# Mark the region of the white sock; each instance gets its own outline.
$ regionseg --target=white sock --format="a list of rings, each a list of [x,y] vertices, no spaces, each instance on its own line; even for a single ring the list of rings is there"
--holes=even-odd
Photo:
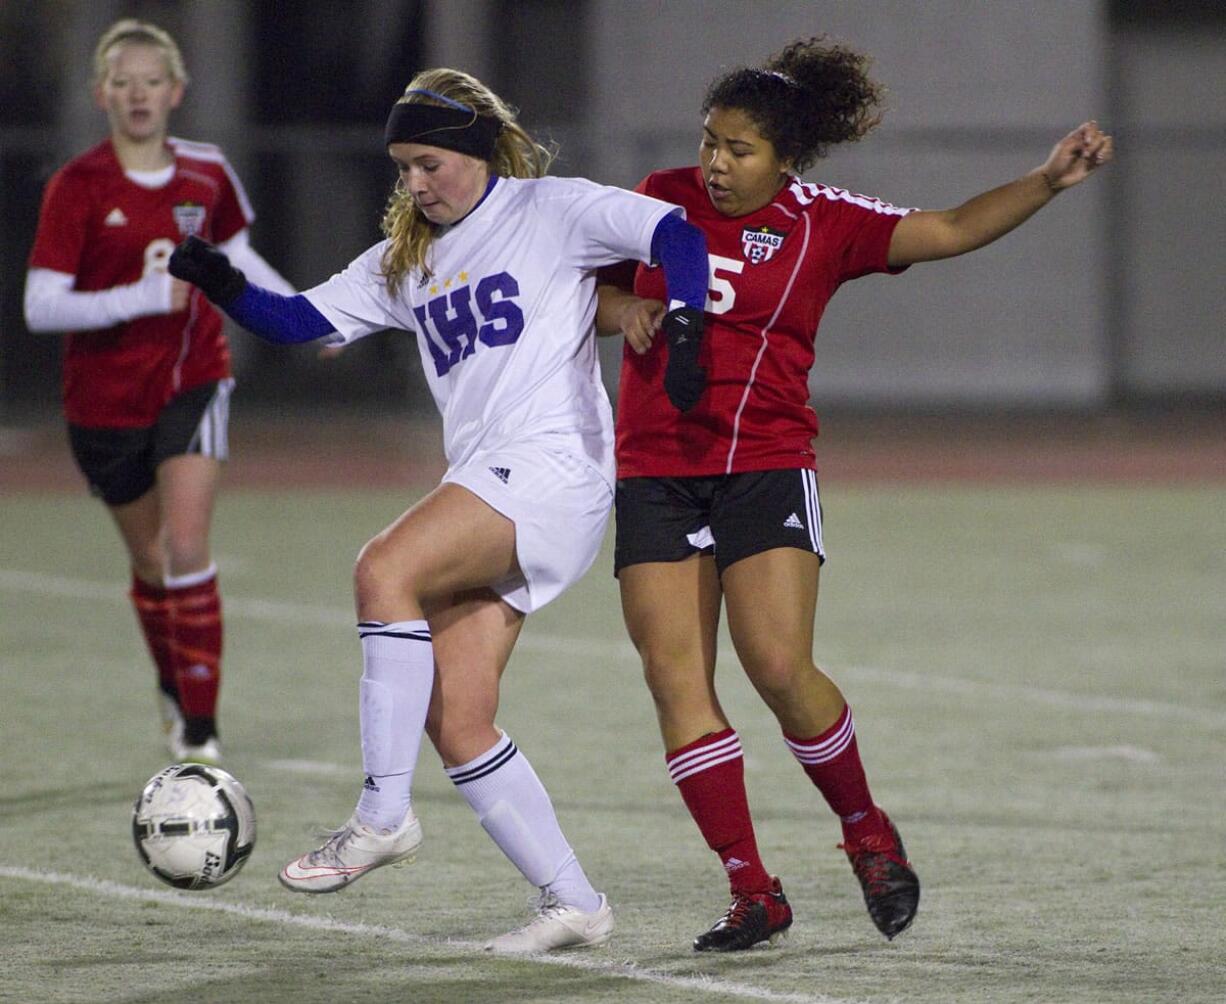
[[[364,784],[356,811],[359,822],[380,830],[394,830],[401,825],[410,807],[412,775],[418,756],[434,680],[434,664],[429,627],[424,619],[392,623],[362,622],[358,626],[363,652],[364,671],[360,685],[360,719]]]
[[[532,884],[554,895],[560,903],[591,913],[599,908],[600,898],[590,883],[561,831],[549,797],[531,765],[505,732],[495,746],[468,763],[445,770],[477,815],[483,827],[506,856]]]

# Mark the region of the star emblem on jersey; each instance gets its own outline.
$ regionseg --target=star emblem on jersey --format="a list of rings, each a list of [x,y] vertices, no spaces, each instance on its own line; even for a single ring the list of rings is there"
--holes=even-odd
[[[114,207],[107,215],[104,219],[104,225],[108,227],[118,227],[127,225],[128,219],[119,207]]]
[[[176,205],[172,208],[172,214],[180,234],[185,238],[189,236],[198,235],[202,232],[206,214],[205,206],[195,203],[187,202]]]
[[[489,469],[502,483],[506,484],[509,482],[510,470],[509,468],[501,467],[490,467]]]
[[[783,523],[784,528],[800,529],[803,530],[804,526],[794,511]]]
[[[778,249],[782,246],[786,233],[766,226],[744,228],[742,232],[742,245],[744,257],[752,264],[758,264],[769,260]]]

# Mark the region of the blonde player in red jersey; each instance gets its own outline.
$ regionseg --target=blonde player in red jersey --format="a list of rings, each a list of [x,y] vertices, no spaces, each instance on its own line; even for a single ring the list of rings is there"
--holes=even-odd
[[[921,890],[894,823],[873,801],[859,756],[851,712],[838,688],[812,661],[813,627],[823,546],[813,439],[818,423],[807,402],[816,331],[825,306],[841,282],[971,251],[1002,236],[1112,157],[1112,140],[1090,121],[1060,140],[1041,167],[946,212],[914,211],[797,178],[834,144],[857,140],[878,123],[879,87],[867,76],[865,56],[819,38],[794,42],[759,68],[734,70],[715,81],[706,95],[698,166],[652,173],[637,190],[681,206],[707,237],[711,273],[703,345],[688,355],[689,392],[679,395],[661,379],[674,347],[655,337],[662,310],[659,275],[638,265],[631,295],[624,270],[600,290],[599,326],[626,336],[617,415],[616,565],[627,629],[639,652],[659,719],[670,775],[709,846],[718,853],[730,881],[733,903],[714,926],[694,941],[696,951],[738,951],[783,933],[792,923],[791,907],[759,856],[746,796],[740,740],[722,709],[714,685],[717,627],[723,605],[733,645],[749,679],[778,721],[786,744],[842,823],[843,844],[876,927],[891,940],[912,922]]]
[[[247,232],[254,215],[241,185],[218,147],[168,138],[168,118],[183,98],[187,77],[179,48],[169,34],[154,25],[130,19],[116,22],[101,37],[94,54],[94,97],[109,119],[110,137],[69,162],[52,177],[45,191],[26,282],[25,315],[30,331],[66,333],[62,369],[63,402],[74,457],[92,491],[107,505],[126,547],[132,570],[131,599],[158,673],[160,705],[169,749],[175,759],[216,763],[221,757],[216,724],[222,642],[222,617],[216,570],[209,551],[209,530],[222,461],[227,457],[228,403],[233,381],[220,315],[197,290],[167,274],[166,263],[177,242],[195,233],[219,243],[267,286],[289,292],[293,289],[249,246]]]

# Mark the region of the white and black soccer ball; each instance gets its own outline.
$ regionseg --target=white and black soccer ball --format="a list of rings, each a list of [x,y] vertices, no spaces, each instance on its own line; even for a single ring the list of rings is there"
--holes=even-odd
[[[176,888],[197,890],[219,886],[237,874],[255,848],[256,820],[253,805],[243,785],[229,773],[215,766],[185,763],[169,766],[150,778],[135,801],[132,820],[134,844],[143,862],[154,875]]]

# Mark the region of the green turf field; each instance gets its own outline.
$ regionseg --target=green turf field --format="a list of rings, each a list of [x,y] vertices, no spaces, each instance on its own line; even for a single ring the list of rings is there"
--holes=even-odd
[[[849,695],[874,793],[899,824],[925,887],[916,925],[891,945],[872,928],[838,843],[838,829],[724,650],[724,702],[745,743],[750,797],[766,864],[783,878],[797,918],[789,941],[736,957],[695,957],[688,942],[726,907],[725,879],[669,783],[637,662],[623,636],[609,549],[582,584],[529,621],[505,683],[501,723],[531,758],[585,867],[614,903],[619,927],[610,946],[556,958],[510,962],[482,955],[482,940],[527,919],[528,886],[499,855],[426,748],[419,763],[416,802],[427,838],[416,865],[379,872],[338,896],[296,897],[275,882],[280,864],[314,845],[313,828],[340,823],[351,810],[359,781],[356,697],[360,664],[350,608],[349,568],[361,543],[404,507],[393,494],[223,494],[215,531],[228,627],[222,709],[227,765],[249,788],[260,820],[256,854],[234,882],[210,893],[174,893],[143,870],[130,841],[131,799],[165,760],[156,723],[153,677],[129,607],[119,540],[97,503],[72,495],[6,495],[0,511],[0,1002],[614,1001],[1196,1002],[1226,1000],[1226,495],[1221,488],[863,489],[825,492],[827,563],[818,615],[818,659]]]

